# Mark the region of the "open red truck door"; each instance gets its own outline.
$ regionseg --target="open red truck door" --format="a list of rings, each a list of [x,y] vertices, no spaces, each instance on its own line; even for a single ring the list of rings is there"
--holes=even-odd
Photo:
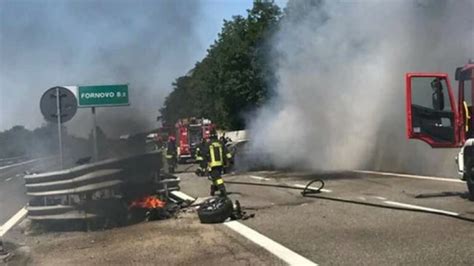
[[[461,134],[461,123],[459,111],[456,106],[456,100],[449,81],[448,75],[444,73],[406,73],[406,111],[407,137],[411,139],[418,139],[427,143],[434,148],[445,148],[458,147],[462,146],[460,132]]]

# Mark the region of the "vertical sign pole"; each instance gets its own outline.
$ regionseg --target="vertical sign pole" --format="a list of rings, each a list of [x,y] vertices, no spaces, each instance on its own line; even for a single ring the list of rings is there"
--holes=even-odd
[[[96,163],[98,160],[98,153],[97,136],[97,125],[96,116],[95,107],[92,107],[91,110],[92,110],[93,122],[93,158]]]
[[[64,167],[63,162],[63,149],[62,140],[61,115],[61,110],[60,91],[59,87],[56,87],[56,95],[57,115],[58,132],[59,148],[59,156],[61,169],[65,168]]]

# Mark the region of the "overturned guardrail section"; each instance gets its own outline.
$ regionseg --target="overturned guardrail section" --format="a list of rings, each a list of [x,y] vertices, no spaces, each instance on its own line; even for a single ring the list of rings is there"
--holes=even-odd
[[[107,218],[120,223],[127,215],[127,203],[136,198],[145,195],[155,194],[160,191],[178,190],[179,179],[165,178],[159,174],[162,167],[162,155],[160,151],[156,151],[123,158],[116,158],[79,166],[69,169],[45,173],[28,175],[24,176],[27,194],[31,198],[27,207],[29,218],[34,221],[43,221],[84,220]]]

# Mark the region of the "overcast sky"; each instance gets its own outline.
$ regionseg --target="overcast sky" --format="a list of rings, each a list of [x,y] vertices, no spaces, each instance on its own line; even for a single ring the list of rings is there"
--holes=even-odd
[[[246,15],[246,9],[252,8],[252,0],[210,0],[204,1],[176,0],[157,1],[145,0],[68,0],[0,0],[0,130],[4,130],[16,125],[23,125],[31,129],[44,123],[39,108],[39,99],[44,91],[56,85],[103,84],[129,83],[132,105],[128,107],[114,108],[103,108],[98,111],[98,121],[104,125],[106,131],[113,131],[112,136],[129,133],[123,126],[124,122],[128,127],[140,129],[152,127],[164,98],[171,89],[171,84],[175,78],[186,73],[196,62],[205,56],[207,47],[212,44],[221,28],[223,19],[230,19],[234,15]],[[81,109],[67,125],[70,130],[84,136],[90,129],[83,124],[90,122],[89,110]],[[281,6],[287,1],[276,1]]]

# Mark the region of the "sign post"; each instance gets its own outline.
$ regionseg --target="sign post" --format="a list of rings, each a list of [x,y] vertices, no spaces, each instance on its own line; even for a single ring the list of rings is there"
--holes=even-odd
[[[97,135],[97,127],[96,116],[95,107],[92,107],[91,110],[92,110],[93,122],[93,159],[94,161],[98,161],[98,152]]]
[[[64,166],[63,161],[62,123],[69,121],[75,114],[77,110],[77,100],[74,94],[68,89],[64,87],[57,87],[59,86],[48,89],[41,98],[40,102],[40,106],[41,112],[46,120],[58,124],[58,146],[59,158],[61,169]]]
[[[78,106],[80,108],[91,108],[93,119],[93,128],[92,132],[93,136],[93,154],[94,162],[98,160],[97,126],[96,115],[96,107],[103,107],[126,106],[130,105],[129,101],[128,86],[127,84],[122,84],[120,85],[102,85],[80,86],[77,87]]]
[[[60,164],[62,170],[64,167],[63,158],[63,154],[62,135],[61,116],[61,106],[60,95],[60,91],[59,87],[56,87],[56,104],[57,108],[56,110],[58,129],[59,148],[59,152]]]

